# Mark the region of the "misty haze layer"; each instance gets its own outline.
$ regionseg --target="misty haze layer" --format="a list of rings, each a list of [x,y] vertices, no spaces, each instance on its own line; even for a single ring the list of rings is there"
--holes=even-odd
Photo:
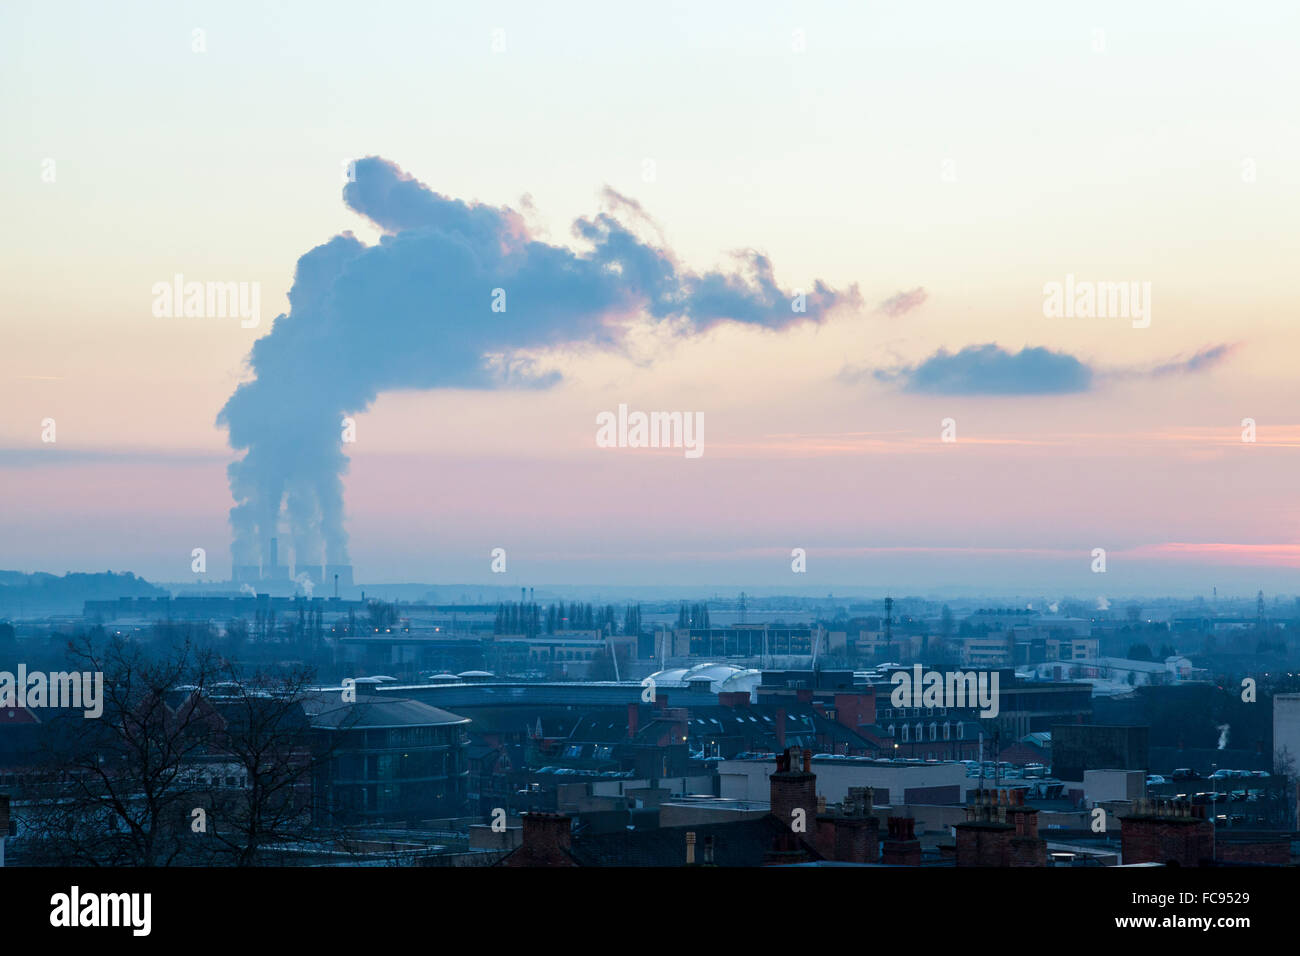
[[[379,156],[356,161],[354,179],[344,187],[345,204],[384,230],[379,245],[367,246],[347,232],[307,252],[298,261],[287,314],[278,316],[270,333],[256,342],[247,361],[255,377],[239,385],[218,416],[233,448],[247,453],[229,466],[233,564],[269,566],[272,543],[284,513],[298,566],[349,563],[341,482],[349,463],[342,450],[342,417],[364,411],[382,391],[395,389],[545,387],[558,380],[557,372],[544,373],[526,354],[529,350],[565,344],[616,345],[625,321],[644,315],[698,331],[724,319],[776,328],[801,320],[819,321],[836,303],[859,303],[856,287],[837,291],[818,281],[802,298],[802,312],[792,306],[797,291],[778,288],[769,259],[753,250],[742,253],[739,273],[693,273],[681,269],[671,251],[644,243],[616,217],[621,212],[644,216],[637,204],[606,190],[613,212],[574,222],[573,234],[586,248],[582,252],[532,239],[520,214],[508,208],[462,201],[437,194]]]

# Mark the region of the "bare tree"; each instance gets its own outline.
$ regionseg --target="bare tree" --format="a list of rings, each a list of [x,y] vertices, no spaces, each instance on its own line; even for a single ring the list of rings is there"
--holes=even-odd
[[[210,708],[219,718],[219,729],[213,738],[210,759],[235,770],[241,785],[237,788],[213,788],[207,818],[207,852],[217,861],[245,867],[263,862],[267,850],[312,837],[317,840],[328,838],[326,830],[313,830],[312,811],[313,776],[318,768],[328,766],[329,755],[322,740],[313,738],[309,717],[302,704],[315,676],[313,669],[302,664],[280,671],[264,669],[245,674],[233,663],[224,668],[224,680],[209,699],[195,700],[193,706]]]
[[[103,674],[103,715],[89,720],[78,710],[51,719],[42,743],[44,771],[33,790],[30,849],[31,862],[70,865],[153,866],[192,864],[251,866],[265,862],[268,850],[294,843],[335,844],[338,836],[329,826],[312,823],[313,772],[328,764],[330,743],[314,733],[304,703],[315,672],[306,665],[248,671],[174,634],[164,649],[138,645],[127,640],[80,638],[69,649],[78,669]]]
[[[77,669],[103,676],[103,713],[98,719],[87,719],[81,712],[63,713],[50,722],[43,744],[44,770],[36,784],[36,808],[31,821],[37,859],[81,865],[157,866],[178,863],[186,848],[179,824],[194,802],[184,770],[203,749],[213,729],[205,713],[195,709],[177,711],[171,706],[176,687],[204,688],[215,671],[212,654],[195,648],[188,637],[175,641],[161,654],[153,654],[119,637],[108,638],[100,647],[87,635],[69,644],[69,653]]]

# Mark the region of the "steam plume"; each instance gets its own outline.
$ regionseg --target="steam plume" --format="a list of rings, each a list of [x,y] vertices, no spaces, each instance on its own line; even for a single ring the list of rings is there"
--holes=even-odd
[[[344,186],[344,203],[384,230],[379,244],[369,247],[347,232],[305,253],[298,261],[287,314],[277,316],[270,333],[256,342],[247,361],[254,377],[238,386],[218,416],[233,449],[246,453],[230,465],[232,552],[235,565],[268,564],[271,539],[285,515],[297,565],[349,564],[341,481],[349,465],[340,440],[342,417],[365,411],[381,392],[393,389],[544,387],[557,380],[515,353],[561,343],[617,344],[623,323],[638,314],[676,322],[697,331],[724,319],[777,329],[799,320],[820,320],[835,304],[861,304],[856,287],[838,292],[818,280],[804,294],[805,311],[791,310],[795,292],[778,287],[770,260],[758,251],[742,251],[740,271],[695,273],[682,269],[669,249],[641,241],[617,216],[644,217],[639,205],[620,196],[609,211],[575,221],[572,232],[585,247],[579,251],[532,238],[518,211],[441,196],[379,156],[355,162],[355,180]],[[496,289],[505,291],[505,311],[492,311]]]

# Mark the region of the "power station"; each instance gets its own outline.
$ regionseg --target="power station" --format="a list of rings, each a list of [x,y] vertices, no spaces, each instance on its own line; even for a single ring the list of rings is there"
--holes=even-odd
[[[232,572],[232,582],[236,584],[259,585],[278,585],[287,588],[305,576],[312,590],[326,588],[325,593],[316,596],[338,596],[352,589],[354,585],[352,565],[311,563],[311,558],[296,559],[291,573],[288,564],[281,564],[277,537],[271,537],[268,558],[266,565],[234,565]]]

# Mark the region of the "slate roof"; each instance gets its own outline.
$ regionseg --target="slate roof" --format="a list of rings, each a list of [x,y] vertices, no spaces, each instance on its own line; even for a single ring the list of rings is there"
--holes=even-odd
[[[359,696],[355,702],[344,703],[337,692],[322,692],[304,697],[304,708],[311,717],[313,727],[329,729],[373,729],[468,724],[470,719],[414,700],[374,696]]]
[[[750,867],[762,865],[779,838],[790,838],[790,830],[770,815],[749,820],[576,836],[569,851],[571,857],[582,866],[661,867],[684,867],[686,860],[686,832],[692,832],[696,835],[695,862],[703,864],[706,838],[712,838],[713,865],[723,867]],[[811,847],[804,846],[808,859],[817,860],[821,858]]]

